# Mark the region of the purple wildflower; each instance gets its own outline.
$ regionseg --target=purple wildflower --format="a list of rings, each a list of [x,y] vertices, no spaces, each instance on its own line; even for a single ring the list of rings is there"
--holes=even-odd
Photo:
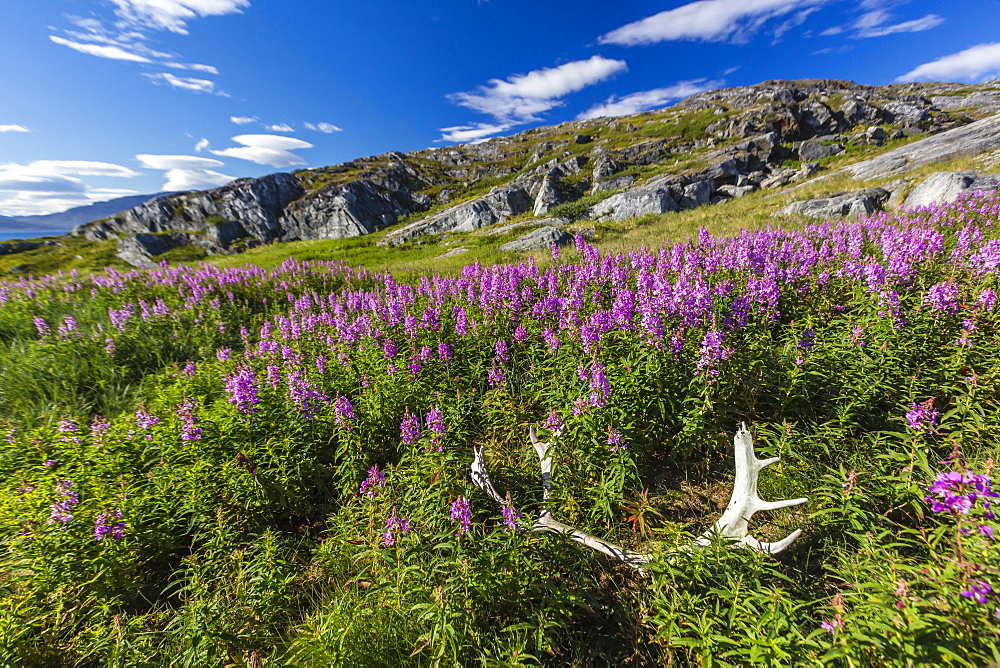
[[[79,499],[78,495],[70,490],[73,485],[72,481],[65,479],[57,479],[56,483],[54,496],[49,498],[51,498],[50,508],[51,512],[47,523],[59,523],[64,525],[69,523],[73,518],[71,511],[73,506],[79,503]]]
[[[425,418],[425,424],[431,433],[430,440],[433,445],[438,445],[438,452],[443,451],[443,447],[440,442],[445,430],[443,415],[441,411],[436,407],[432,407],[428,412]]]
[[[471,525],[471,514],[469,501],[462,496],[459,496],[451,505],[450,518],[453,522],[457,522],[460,524],[455,536],[461,536],[468,532]]]
[[[103,447],[104,443],[104,438],[111,426],[110,422],[102,416],[94,416],[90,426],[92,442],[95,447]]]
[[[926,430],[930,433],[934,433],[939,415],[938,411],[933,406],[934,398],[932,397],[921,403],[914,403],[911,410],[906,415],[907,424],[911,428],[917,431],[922,431]]]
[[[142,429],[148,430],[155,426],[160,424],[160,419],[154,415],[146,412],[144,405],[141,405],[136,412],[136,418],[138,426]],[[148,433],[145,437],[148,440],[152,440],[153,435]]]
[[[929,495],[924,500],[931,505],[931,510],[936,513],[947,512],[965,515],[975,508],[978,502],[982,500],[984,517],[995,520],[995,514],[990,499],[1000,498],[1000,493],[992,491],[990,476],[986,474],[951,472],[942,472],[937,475],[935,481],[928,488]]]
[[[507,492],[505,502],[501,510],[503,518],[503,522],[509,531],[518,531],[520,528],[520,521],[523,517],[523,513],[519,512],[513,505],[511,498],[510,492]]]
[[[33,322],[36,328],[37,333],[40,338],[46,338],[51,335],[51,331],[45,320],[39,317],[33,318]]]
[[[124,521],[113,522],[112,517],[120,521],[122,517],[122,510],[116,509],[112,512],[103,512],[99,514],[95,522],[94,529],[95,540],[102,540],[109,535],[116,540],[123,538],[126,526]]]
[[[240,413],[251,414],[257,411],[255,407],[260,401],[257,395],[257,377],[253,369],[247,366],[240,366],[235,373],[228,377],[226,381],[226,389],[230,396],[228,402],[235,404]]]
[[[950,314],[954,314],[959,310],[958,293],[959,291],[958,286],[950,282],[943,282],[931,286],[924,298],[923,302],[929,305],[934,310]]]
[[[627,449],[627,445],[621,443],[623,438],[621,431],[608,427],[607,429],[608,435],[607,442],[611,447],[611,451],[615,452],[620,449],[623,451]]]
[[[342,426],[346,429],[350,429],[351,425],[347,421],[355,418],[353,407],[347,396],[339,395],[334,403],[334,410],[335,420],[338,425]]]
[[[175,414],[181,421],[181,439],[185,441],[191,441],[201,439],[203,433],[201,428],[197,426],[198,420],[196,414],[198,407],[197,403],[191,400],[185,400],[176,407]]]
[[[705,333],[700,351],[699,359],[696,364],[699,373],[703,373],[714,376],[719,374],[717,363],[730,357],[734,353],[733,349],[727,346],[723,346],[723,335],[721,331],[713,329]]]
[[[400,426],[401,438],[406,445],[411,445],[420,439],[421,432],[420,420],[406,407],[404,413]]]
[[[376,463],[372,468],[368,470],[368,477],[362,483],[359,489],[359,494],[363,496],[366,495],[370,498],[374,498],[376,494],[376,488],[383,489],[385,485],[384,478],[384,473],[380,472]]]
[[[986,604],[989,600],[988,595],[993,592],[991,585],[983,580],[976,580],[969,583],[968,589],[960,591],[961,596],[975,600],[978,604]]]
[[[563,425],[563,420],[556,411],[551,411],[548,415],[544,426],[551,431],[555,432],[560,430]]]
[[[396,543],[396,535],[393,533],[397,531],[400,536],[409,533],[412,529],[407,519],[399,516],[394,506],[390,515],[386,521],[386,527],[385,531],[382,535],[385,547],[390,547]]]
[[[289,372],[288,377],[288,384],[289,396],[305,418],[314,418],[322,406],[329,403],[328,398],[320,392],[297,369]],[[353,410],[348,400],[346,405],[341,404],[340,410],[350,410],[350,417],[353,417]],[[338,412],[336,416],[338,424],[343,424],[343,419],[348,416],[344,413]]]
[[[495,343],[495,356],[497,361],[502,362],[506,362],[510,360],[509,349],[507,342],[502,339],[498,339]]]

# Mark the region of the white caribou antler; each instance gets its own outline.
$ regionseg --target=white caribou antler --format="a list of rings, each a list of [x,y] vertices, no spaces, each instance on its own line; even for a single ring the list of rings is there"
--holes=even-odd
[[[756,459],[751,435],[742,423],[734,438],[736,469],[736,476],[730,503],[721,518],[691,546],[703,546],[709,544],[714,534],[767,554],[775,554],[785,549],[802,533],[798,529],[784,539],[774,543],[762,542],[749,534],[748,524],[754,513],[763,510],[771,510],[806,503],[806,498],[768,502],[761,500],[756,492],[760,469],[778,461],[779,457],[763,460]],[[587,534],[554,519],[544,506],[541,514],[531,527],[531,531],[547,531],[565,534],[576,541],[639,569],[652,559],[652,555],[634,552]],[[504,506],[506,500],[494,487],[485,466],[484,448],[478,445],[474,450],[474,460],[471,467],[471,480],[496,502]],[[533,425],[528,432],[539,460],[543,487],[543,504],[549,500],[551,488],[551,473],[552,457],[548,454],[549,443],[538,440]],[[555,431],[552,438],[558,437],[561,431]]]

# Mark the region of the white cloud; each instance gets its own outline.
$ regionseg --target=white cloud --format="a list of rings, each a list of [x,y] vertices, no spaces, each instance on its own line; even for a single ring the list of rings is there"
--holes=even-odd
[[[744,42],[767,21],[792,12],[823,4],[828,0],[698,0],[626,25],[599,37],[598,41],[603,44],[614,44],[626,46],[646,45],[664,41],[695,40],[718,42],[725,41]]]
[[[188,63],[172,62],[171,61],[160,63],[164,66],[175,69],[205,72],[209,74],[218,75],[219,73],[218,69],[213,66],[209,65],[193,63]]]
[[[265,128],[270,131],[277,132],[293,132],[294,128],[287,124],[283,123],[278,123],[276,124],[266,125]]]
[[[979,82],[1000,75],[1000,42],[980,44],[921,65],[897,78],[897,82],[924,80]]]
[[[14,216],[41,215],[65,211],[70,208],[101,202],[120,197],[139,194],[137,190],[104,188],[96,188],[79,193],[62,193],[58,194],[22,191],[11,197],[0,199],[0,211],[3,215]]]
[[[259,120],[256,116],[252,117],[246,116],[231,116],[229,120],[233,123],[239,125],[244,125],[248,124],[253,123]]]
[[[187,34],[186,26],[187,22],[198,17],[222,15],[239,12],[250,5],[249,0],[111,0],[116,7],[116,14],[125,21],[136,26],[167,30],[176,33]]]
[[[815,51],[813,51],[811,55],[837,55],[847,53],[855,48],[851,45],[843,45],[836,47],[829,47]]]
[[[142,75],[157,84],[165,84],[178,89],[202,93],[212,93],[226,97],[228,95],[221,91],[215,90],[215,84],[212,80],[184,77],[178,77],[170,73],[164,72],[152,74],[146,72]]]
[[[121,60],[148,64],[154,62],[148,58],[127,50],[121,46],[115,45],[101,45],[97,44],[76,42],[54,35],[48,36],[52,42],[68,47],[82,53],[108,59]]]
[[[481,123],[443,128],[443,139],[447,141],[468,141],[505,131],[515,125],[540,120],[539,115],[563,104],[560,98],[607,79],[627,69],[626,61],[609,59],[596,55],[589,59],[570,62],[556,67],[537,70],[524,74],[511,76],[505,80],[495,79],[471,92],[454,93],[446,97],[453,103],[494,117],[494,124]]]
[[[305,127],[310,130],[317,131],[329,134],[342,131],[342,128],[330,123],[324,122],[315,123],[304,122]]]
[[[929,14],[921,18],[890,25],[883,25],[867,26],[859,29],[856,37],[863,38],[867,38],[884,36],[892,34],[908,32],[912,33],[924,31],[935,27],[944,22],[944,18],[936,14]]]
[[[237,178],[211,170],[224,164],[221,161],[204,157],[180,155],[139,154],[135,158],[146,168],[165,171],[167,180],[161,189],[166,191],[195,190],[216,187]]]
[[[110,163],[90,161],[73,161],[39,160],[27,164],[13,163],[0,164],[0,191],[13,192],[13,196],[0,200],[0,205],[5,215],[30,215],[57,212],[70,207],[108,199],[102,196],[110,189],[92,189],[78,176],[96,176],[126,178],[136,177],[141,175],[126,167]],[[130,190],[125,194],[136,194]]]
[[[636,114],[647,110],[665,106],[670,102],[701,92],[714,89],[726,85],[724,80],[707,80],[705,78],[679,82],[671,86],[645,91],[630,94],[620,98],[613,96],[603,103],[592,107],[578,116],[577,120],[586,120],[600,117],[621,116]]]
[[[0,133],[13,132],[26,133],[31,131],[25,126],[17,124],[8,124],[6,125],[0,125]]]
[[[166,172],[167,179],[161,189],[165,191],[174,191],[197,190],[212,188],[223,185],[237,178],[210,170],[182,169],[171,169]]]
[[[454,142],[458,143],[473,142],[506,131],[513,126],[504,124],[499,125],[482,123],[478,123],[470,125],[441,128],[440,130],[443,134],[441,139],[448,142]]]
[[[199,152],[209,147],[211,142],[206,138],[202,138],[195,144],[194,151]]]
[[[143,167],[158,170],[184,169],[191,170],[201,170],[224,165],[221,161],[209,158],[195,156],[177,155],[137,154],[135,157]]]
[[[285,167],[308,164],[301,157],[291,152],[293,150],[311,148],[312,144],[292,137],[262,134],[246,134],[232,137],[232,140],[243,146],[211,151],[215,155],[238,158],[259,164],[277,167]]]

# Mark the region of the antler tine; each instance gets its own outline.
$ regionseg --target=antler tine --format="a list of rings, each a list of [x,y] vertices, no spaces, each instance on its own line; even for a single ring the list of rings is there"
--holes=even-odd
[[[744,423],[734,437],[736,473],[731,499],[725,512],[712,528],[683,550],[689,552],[692,547],[708,545],[714,534],[767,554],[776,554],[784,550],[801,534],[801,530],[796,530],[784,539],[771,543],[761,541],[749,534],[749,521],[756,512],[793,506],[806,502],[806,498],[766,502],[760,499],[757,490],[759,473],[763,468],[780,460],[776,457],[763,460],[755,458],[752,438]],[[543,507],[539,517],[531,527],[531,531],[545,531],[564,534],[573,540],[617,559],[643,573],[642,565],[652,560],[650,554],[636,553],[588,534],[554,519],[549,509]],[[475,446],[471,472],[472,482],[502,506],[506,501],[493,485],[486,468],[483,446]],[[539,460],[543,489],[543,503],[548,502],[551,490],[552,457],[549,453],[551,442],[538,439],[534,426],[530,426],[529,436]],[[561,431],[554,431],[553,438],[558,437]]]
[[[768,502],[758,498],[758,476],[763,468],[780,460],[779,456],[763,460],[757,459],[754,450],[752,437],[745,424],[742,423],[734,438],[736,473],[732,495],[726,510],[710,531],[705,533],[696,543],[704,545],[712,533],[720,534],[724,537],[765,553],[775,554],[785,549],[800,535],[801,531],[797,530],[783,540],[772,543],[761,542],[749,534],[749,521],[755,513],[764,510],[772,510],[806,503],[807,498],[801,498]]]
[[[573,527],[555,520],[547,508],[543,508],[538,519],[531,525],[531,531],[544,531],[565,534],[573,540],[593,549],[613,557],[641,571],[641,565],[649,561],[650,555],[635,553],[621,547],[580,531]],[[484,447],[475,446],[471,475],[473,483],[485,492],[494,500],[503,505],[505,500],[494,487],[485,466]],[[549,454],[550,442],[538,440],[534,425],[529,428],[530,439],[539,460],[543,489],[543,502],[547,502],[550,495],[552,458]],[[562,430],[553,431],[553,438],[558,437]]]

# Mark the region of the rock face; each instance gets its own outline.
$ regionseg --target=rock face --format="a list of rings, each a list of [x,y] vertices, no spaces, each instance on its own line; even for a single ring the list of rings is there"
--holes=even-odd
[[[683,197],[684,191],[676,182],[674,177],[664,177],[653,182],[613,196],[591,207],[587,212],[587,216],[595,219],[606,218],[613,220],[621,220],[651,214],[658,214],[680,210],[677,200]]]
[[[392,232],[379,243],[390,246],[397,245],[421,235],[458,231],[471,231],[503,221],[510,217],[522,214],[528,211],[533,203],[525,184],[515,183],[508,186],[496,188],[486,196],[456,205],[417,221]]]
[[[995,190],[1000,182],[1000,174],[990,174],[980,175],[976,172],[939,172],[931,175],[915,187],[907,196],[901,206],[906,209],[911,209],[936,203],[941,204],[954,201],[962,192],[981,190],[986,191]]]
[[[816,80],[780,81],[698,93],[669,108],[626,119],[596,119],[576,121],[467,144],[405,153],[389,152],[328,167],[240,180],[208,191],[168,194],[114,216],[80,226],[73,232],[94,240],[118,239],[120,257],[144,267],[175,245],[194,244],[211,253],[234,253],[261,243],[346,237],[375,233],[408,217],[412,222],[391,231],[380,243],[393,246],[422,235],[476,230],[528,212],[547,217],[558,204],[577,202],[584,194],[618,193],[582,212],[585,216],[620,219],[710,205],[763,189],[780,188],[810,178],[824,158],[858,146],[875,146],[923,132],[935,135],[851,168],[859,178],[874,178],[933,160],[982,152],[1000,146],[1000,117],[972,122],[971,113],[1000,109],[997,82],[975,86],[936,83],[865,86],[846,81]],[[882,203],[878,196],[843,203],[836,196],[819,205],[801,207],[824,215],[856,215]],[[430,207],[448,207],[419,219]],[[579,215],[584,205],[565,208]]]
[[[371,181],[359,180],[343,185],[330,186],[289,204],[279,222],[282,230],[281,239],[285,241],[308,239],[331,239],[349,237],[372,233],[392,223],[412,210],[412,203],[408,206],[392,193],[382,193]]]
[[[532,231],[512,241],[500,246],[499,250],[503,251],[522,252],[548,249],[555,243],[558,247],[574,242],[573,236],[554,226],[545,226]]]
[[[776,216],[784,216],[799,214],[815,218],[858,218],[870,215],[881,208],[890,196],[890,192],[881,188],[869,188],[860,191],[835,193],[827,197],[792,203],[774,214]]]
[[[1000,147],[1000,115],[995,115],[918,141],[888,152],[871,159],[849,166],[846,170],[855,177],[861,179],[871,179],[904,172],[929,163],[980,154]]]
[[[225,223],[233,223],[217,237],[227,241],[219,248],[224,251],[233,238],[249,237],[261,242],[270,242],[280,234],[279,219],[285,207],[305,192],[292,174],[279,173],[256,179],[241,179],[223,187],[206,191],[156,198],[123,213],[93,224],[83,232],[85,237],[92,240],[103,240],[119,234],[157,233],[173,231],[202,232],[213,226]]]

